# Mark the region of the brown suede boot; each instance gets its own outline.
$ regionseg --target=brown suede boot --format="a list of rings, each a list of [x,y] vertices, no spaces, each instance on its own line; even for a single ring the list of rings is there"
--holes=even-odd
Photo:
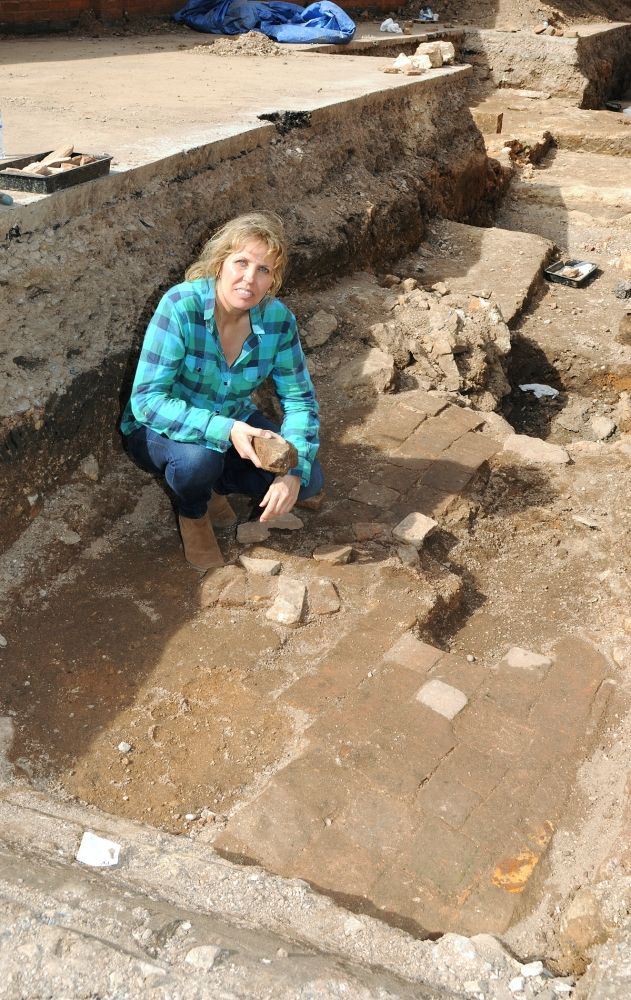
[[[201,518],[195,519],[179,516],[179,526],[186,560],[195,568],[201,571],[224,565],[224,561],[207,513]]]
[[[212,525],[219,528],[226,528],[236,524],[238,518],[225,496],[213,492],[208,507],[208,512]]]
[[[326,495],[324,491],[321,491],[312,497],[297,502],[295,506],[299,508],[316,511],[318,511],[322,508]]]

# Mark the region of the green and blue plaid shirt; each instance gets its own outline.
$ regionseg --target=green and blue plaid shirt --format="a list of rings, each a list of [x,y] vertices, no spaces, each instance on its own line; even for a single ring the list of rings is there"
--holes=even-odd
[[[281,433],[298,450],[298,465],[292,472],[308,484],[319,441],[318,406],[300,342],[295,317],[278,299],[267,299],[250,310],[251,330],[236,361],[228,367],[221,347],[214,317],[214,281],[204,278],[176,285],[163,296],[147,329],[130,397],[121,422],[121,431],[127,435],[143,425],[176,441],[200,444],[223,453],[231,446],[230,433],[235,420],[245,421],[256,409],[251,399],[251,392],[271,373],[284,413]]]

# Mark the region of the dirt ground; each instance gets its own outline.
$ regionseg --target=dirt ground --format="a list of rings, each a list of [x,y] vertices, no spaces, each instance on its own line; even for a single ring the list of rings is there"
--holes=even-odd
[[[553,150],[537,165],[521,164],[498,216],[498,228],[540,235],[555,244],[561,256],[587,256],[599,266],[594,281],[579,290],[541,282],[524,290],[525,308],[511,320],[510,390],[499,409],[505,419],[484,430],[499,441],[513,429],[565,447],[572,461],[549,469],[522,464],[501,451],[464,497],[424,555],[422,584],[410,581],[391,541],[374,534],[356,545],[352,564],[329,570],[342,602],[334,617],[310,615],[302,628],[291,632],[264,618],[271,591],[263,580],[243,604],[199,610],[199,577],[183,562],[170,504],[161,488],[132,467],[122,455],[94,479],[81,474],[35,508],[31,529],[0,560],[5,614],[2,620],[3,710],[16,724],[12,758],[17,779],[212,844],[230,820],[301,749],[307,719],[279,700],[288,685],[315,672],[324,649],[359,627],[384,579],[406,583],[401,591],[441,592],[442,612],[426,619],[421,638],[489,669],[511,645],[548,654],[562,638],[582,639],[607,660],[611,695],[607,715],[549,855],[508,939],[520,956],[541,955],[562,967],[566,957],[557,936],[559,913],[577,889],[601,876],[626,820],[619,786],[631,752],[618,744],[628,725],[631,666],[629,598],[631,419],[631,348],[624,334],[629,301],[614,296],[615,285],[631,277],[629,158]],[[342,317],[327,343],[310,351],[310,364],[322,406],[328,501],[322,512],[301,512],[305,530],[276,532],[254,554],[279,557],[290,571],[301,572],[317,544],[349,542],[353,488],[365,481],[392,486],[391,440],[378,449],[371,441],[380,398],[374,390],[350,399],[339,392],[335,375],[373,342],[368,327],[388,319],[394,294],[373,274],[350,274],[339,282],[288,301],[305,327],[321,308]],[[101,62],[91,61],[92,43],[79,38],[69,59],[66,41],[34,43],[44,82],[61,73],[93,91],[99,110],[88,124],[72,105],[58,111],[54,126],[105,141],[113,114],[119,119],[120,159],[128,163],[181,142],[178,103],[194,89],[199,99],[185,132],[207,136],[218,126],[206,104],[213,74],[241,75],[241,61],[229,64],[194,38],[183,61],[178,32],[159,48],[154,37],[98,40]],[[430,228],[419,252],[387,268],[399,279],[453,281],[455,269],[467,276],[476,263],[476,298],[483,283],[497,297],[512,272],[500,248],[481,262],[439,225]],[[105,84],[113,63],[140,80],[143,60],[160,59],[174,103],[164,105],[158,91],[148,93],[143,111],[155,134],[141,150]],[[334,100],[359,88],[355,59],[293,55],[273,62],[281,90],[296,97],[297,68],[318,67],[300,85]],[[415,364],[398,367],[393,389],[434,393],[452,404],[469,401]],[[4,131],[15,136],[25,108],[40,101],[34,90],[20,95],[19,57],[9,72]],[[248,87],[230,106],[231,127],[253,122],[269,61],[251,72]],[[559,395],[541,401],[518,387],[531,381],[552,386]],[[219,535],[227,561],[242,551],[231,531]],[[389,520],[378,506],[361,515],[374,524]],[[243,521],[251,514],[246,500],[235,501]],[[201,67],[194,85],[187,82],[194,61]],[[397,86],[397,78],[379,76],[384,86]],[[364,74],[380,74],[379,59]],[[177,85],[167,76],[177,65]]]

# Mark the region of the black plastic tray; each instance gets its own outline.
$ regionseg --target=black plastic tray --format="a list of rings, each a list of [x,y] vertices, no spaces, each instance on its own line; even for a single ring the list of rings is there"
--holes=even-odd
[[[78,152],[72,155],[89,155],[97,157],[93,162],[70,170],[47,176],[7,174],[6,168],[22,168],[32,162],[41,160],[53,150],[3,162],[0,172],[0,188],[17,190],[40,194],[50,193],[86,182],[109,173],[112,156],[105,154],[82,154]]]
[[[549,281],[559,283],[573,287],[579,287],[585,283],[588,279],[594,275],[597,270],[597,265],[591,262],[579,260],[559,260],[544,270],[544,275]],[[573,278],[558,274],[565,267],[581,267],[583,272],[580,276]]]

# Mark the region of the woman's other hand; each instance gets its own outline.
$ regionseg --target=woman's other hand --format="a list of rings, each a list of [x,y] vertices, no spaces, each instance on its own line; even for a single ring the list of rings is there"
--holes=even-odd
[[[271,431],[254,427],[242,421],[235,420],[230,433],[230,439],[237,452],[241,458],[249,460],[258,468],[263,468],[259,460],[254,449],[251,439],[255,437],[269,438],[281,436]]]
[[[262,523],[272,518],[291,511],[297,501],[301,483],[299,476],[287,475],[279,476],[274,480],[260,503],[264,510],[260,517]]]

